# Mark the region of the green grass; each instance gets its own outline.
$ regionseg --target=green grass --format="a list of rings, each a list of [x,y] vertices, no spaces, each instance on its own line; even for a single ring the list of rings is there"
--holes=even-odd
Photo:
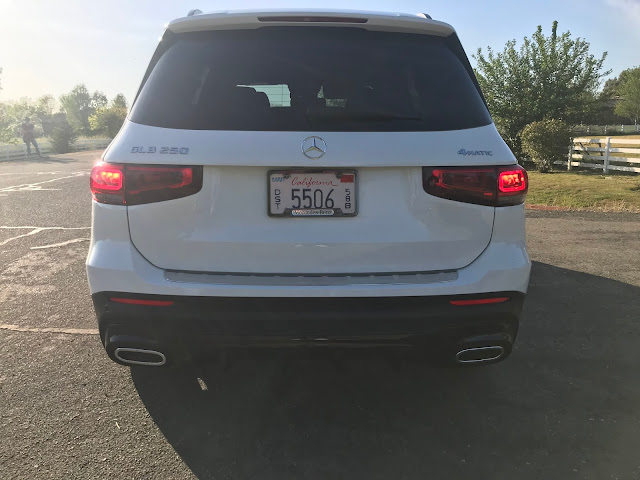
[[[605,175],[588,172],[557,172],[544,174],[536,172],[529,172],[530,182],[527,203],[531,205],[541,205],[564,208],[574,210],[623,211],[640,212],[640,176],[622,175]]]

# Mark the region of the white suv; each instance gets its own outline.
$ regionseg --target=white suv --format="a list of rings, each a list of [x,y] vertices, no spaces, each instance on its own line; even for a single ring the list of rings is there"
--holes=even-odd
[[[471,67],[453,28],[423,15],[323,11],[233,12],[206,14],[196,13],[170,22],[145,75],[127,121],[91,174],[93,225],[87,271],[103,344],[112,359],[123,364],[159,365],[212,350],[241,345],[408,345],[431,351],[436,345],[442,358],[458,364],[498,362],[511,352],[529,279],[530,261],[525,247],[524,204],[529,180],[494,126]]]

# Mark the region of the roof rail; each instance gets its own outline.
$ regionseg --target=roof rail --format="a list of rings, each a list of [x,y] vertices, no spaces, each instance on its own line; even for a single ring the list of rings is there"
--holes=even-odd
[[[187,15],[188,17],[198,15],[204,13],[200,10],[198,9],[193,9],[189,11]]]
[[[430,19],[431,21],[432,17],[428,14],[424,13],[420,13],[417,15],[422,16],[427,19]]]

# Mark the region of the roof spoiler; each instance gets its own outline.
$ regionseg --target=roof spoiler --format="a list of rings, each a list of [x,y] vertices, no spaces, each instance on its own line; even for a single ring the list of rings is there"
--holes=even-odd
[[[192,10],[187,17],[178,18],[170,22],[166,28],[175,33],[206,31],[220,29],[254,29],[259,28],[267,23],[271,25],[304,26],[312,24],[322,25],[333,24],[358,24],[366,30],[426,34],[446,37],[455,32],[451,26],[443,22],[433,20],[427,13],[404,14],[342,10],[320,10],[316,9],[304,10],[299,9],[283,10],[266,9],[262,10],[227,11],[207,13],[203,13],[198,10]]]

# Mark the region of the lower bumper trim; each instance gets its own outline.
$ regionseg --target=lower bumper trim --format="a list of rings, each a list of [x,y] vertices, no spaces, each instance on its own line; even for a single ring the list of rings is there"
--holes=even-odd
[[[461,338],[492,334],[505,334],[511,343],[516,337],[524,296],[521,292],[493,292],[485,294],[427,297],[364,297],[292,298],[198,297],[143,295],[120,292],[102,292],[92,295],[102,341],[113,335],[147,338],[162,345],[203,342],[221,345],[259,345],[263,346],[340,345],[344,346],[383,345],[416,345],[435,338],[454,342]],[[452,301],[487,299],[509,297],[506,302],[454,305]],[[111,298],[154,301],[150,304],[113,302]]]

